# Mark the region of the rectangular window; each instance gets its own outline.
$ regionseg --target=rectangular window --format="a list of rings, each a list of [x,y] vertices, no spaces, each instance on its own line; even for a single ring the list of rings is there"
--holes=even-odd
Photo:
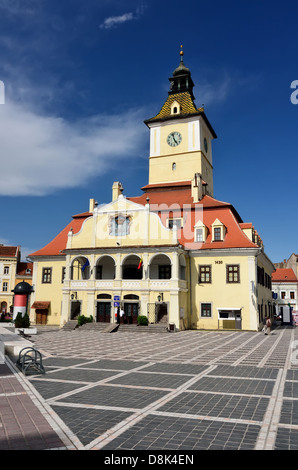
[[[196,237],[195,241],[198,242],[202,242],[204,241],[203,236],[203,229],[201,228],[197,229],[196,230]]]
[[[159,279],[171,279],[171,265],[159,265]]]
[[[199,283],[210,283],[212,282],[211,275],[211,265],[200,265],[199,268]]]
[[[218,228],[214,228],[214,240],[216,241],[220,241],[222,240],[221,235],[221,229],[219,226]]]
[[[229,283],[240,283],[240,266],[238,265],[227,265],[226,268],[226,282]]]
[[[42,273],[42,283],[51,283],[52,275],[52,268],[43,268]]]
[[[7,292],[8,290],[8,282],[3,282],[2,286],[2,290],[3,292]]]
[[[201,303],[201,317],[206,318],[211,318],[212,315],[211,310],[211,303]]]
[[[292,291],[290,293],[290,299],[295,299],[295,293],[296,292]]]
[[[285,291],[281,291],[281,299],[285,299],[286,297],[286,292]]]
[[[9,274],[9,266],[4,266],[4,274],[7,274],[5,275]]]
[[[61,283],[64,283],[65,278],[66,274],[66,267],[62,267],[62,272]]]

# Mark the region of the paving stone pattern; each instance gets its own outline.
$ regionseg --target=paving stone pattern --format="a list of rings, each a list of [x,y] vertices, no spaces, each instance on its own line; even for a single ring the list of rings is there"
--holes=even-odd
[[[32,391],[75,448],[89,450],[168,450],[172,451],[257,449],[272,450],[277,449],[296,450],[298,445],[298,363],[293,346],[298,338],[298,328],[280,327],[273,330],[271,336],[250,332],[218,332],[188,331],[161,335],[136,332],[107,334],[96,331],[69,331],[45,329],[40,328],[34,342],[38,350],[42,352],[46,374],[31,376],[24,379]],[[0,375],[0,394],[7,395],[8,389],[17,393],[17,384],[2,380]],[[0,407],[0,434],[2,416]]]

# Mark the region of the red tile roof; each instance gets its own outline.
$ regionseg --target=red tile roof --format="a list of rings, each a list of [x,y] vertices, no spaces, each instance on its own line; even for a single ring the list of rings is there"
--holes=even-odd
[[[0,256],[9,257],[16,257],[19,255],[19,251],[20,247],[18,246],[8,246],[0,245]]]
[[[17,264],[17,275],[20,276],[31,276],[32,278],[33,267],[33,263],[21,262]],[[31,270],[31,273],[27,272],[27,270]]]
[[[245,234],[241,228],[252,228],[252,223],[244,224],[240,216],[234,207],[229,203],[217,200],[206,194],[199,203],[194,203],[191,194],[191,184],[189,182],[162,185],[148,185],[141,189],[147,190],[144,194],[138,197],[127,198],[133,202],[145,205],[149,197],[150,210],[158,213],[164,225],[167,226],[167,219],[170,217],[183,217],[184,221],[184,225],[183,230],[178,231],[179,242],[184,246],[190,249],[239,248],[256,248],[257,244],[253,243]],[[208,230],[207,237],[205,243],[201,243],[194,242],[194,233],[193,228],[200,218]],[[226,234],[223,241],[216,242],[212,241],[212,224],[218,218],[225,228]]]
[[[286,268],[277,268],[275,272],[272,273],[272,282],[298,282],[297,276],[295,274],[293,270],[294,269]]]
[[[126,198],[130,201],[142,205],[147,205],[147,198],[149,198],[150,210],[158,214],[165,227],[167,226],[167,219],[170,217],[183,217],[184,223],[183,229],[178,231],[179,243],[189,249],[247,248],[255,248],[259,246],[250,240],[241,229],[253,226],[250,224],[244,224],[240,216],[233,206],[229,203],[217,200],[206,194],[199,203],[194,203],[191,194],[191,184],[188,180],[187,182],[173,183],[158,185],[148,185],[144,187],[145,191],[141,196]],[[87,217],[92,216],[92,213],[87,212],[75,215],[70,223],[47,245],[29,256],[53,256],[64,255],[60,252],[66,248],[68,233],[72,226],[73,233],[78,233]],[[225,231],[225,236],[223,241],[212,241],[212,225],[217,218],[224,225]],[[194,241],[194,226],[200,219],[207,228],[207,237],[204,243]]]

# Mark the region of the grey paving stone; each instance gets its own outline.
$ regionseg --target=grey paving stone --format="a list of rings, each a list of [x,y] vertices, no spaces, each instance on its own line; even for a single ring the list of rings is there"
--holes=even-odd
[[[70,369],[65,369],[46,374],[47,379],[53,379],[57,380],[58,379],[66,381],[91,382],[97,382],[99,381],[117,374],[117,371],[90,370],[89,369],[69,368]],[[41,376],[43,378],[46,376]]]
[[[161,450],[182,450],[211,449],[216,447],[223,449],[229,445],[234,450],[246,448],[253,449],[260,429],[259,426],[235,424],[231,426],[230,423],[199,420],[195,420],[184,418],[164,418],[164,422],[160,422],[156,425],[160,428],[160,435],[151,448]],[[102,450],[124,450],[130,448],[130,440],[132,436],[136,437],[137,441],[133,448],[136,450],[147,449],[146,440],[150,434],[148,430],[148,422],[155,423],[156,416],[147,416],[140,422],[141,426],[131,428],[124,434],[115,439],[105,446]],[[175,439],[167,436],[168,427],[175,422],[178,430]],[[218,444],[217,439],[218,433],[226,430],[227,440]],[[246,439],[246,435],[248,431],[252,432],[251,439]],[[187,431],[180,431],[187,423]],[[236,435],[238,439],[233,441]]]
[[[270,399],[265,398],[242,396],[233,396],[205,393],[207,394],[185,392],[174,398],[163,406],[159,408],[159,411],[163,411],[190,414],[229,418],[234,419],[242,419],[247,420],[262,421]]]
[[[253,379],[238,379],[228,378],[210,377],[205,376],[197,381],[197,382],[191,385],[191,389],[193,390],[221,392],[243,394],[271,395],[274,386],[274,382],[270,381]]]
[[[112,360],[104,359],[91,363],[83,365],[79,367],[85,367],[97,369],[109,369],[123,371],[129,370],[142,366],[142,365],[146,365],[146,362],[140,361],[136,361]]]
[[[108,382],[111,384],[134,385],[135,386],[165,388],[169,388],[173,389],[177,388],[181,385],[188,381],[191,377],[190,376],[174,374],[161,374],[147,373],[138,372],[134,373],[130,373],[122,377],[117,378]]]
[[[169,392],[156,390],[141,390],[132,388],[105,386],[98,385],[78,393],[75,393],[69,397],[63,398],[62,402],[87,404],[99,406],[114,406],[128,408],[133,408],[137,409],[142,408],[152,403],[166,395]]]
[[[45,399],[49,399],[68,392],[73,391],[77,389],[82,387],[82,384],[78,384],[59,382],[52,382],[45,380],[37,380],[31,379],[32,384],[41,396]]]
[[[78,438],[85,447],[88,444],[102,434],[130,416],[132,414],[128,412],[119,411],[103,410],[80,408],[57,406],[54,405],[52,408]]]

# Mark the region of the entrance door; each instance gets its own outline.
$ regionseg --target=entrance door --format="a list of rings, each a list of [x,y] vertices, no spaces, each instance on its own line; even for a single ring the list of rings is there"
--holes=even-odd
[[[111,303],[109,302],[97,302],[97,316],[96,321],[99,322],[105,322],[110,323],[111,315]]]
[[[130,324],[137,324],[138,312],[139,308],[139,304],[136,302],[134,303],[124,303],[124,310],[125,318],[127,319],[127,323]]]
[[[167,323],[167,304],[165,303],[158,303],[156,304],[157,312],[157,323]]]
[[[45,325],[47,322],[47,316],[48,310],[46,309],[36,309],[36,323],[41,325]]]
[[[79,301],[71,301],[71,320],[76,320],[80,314],[81,308],[81,302]]]

